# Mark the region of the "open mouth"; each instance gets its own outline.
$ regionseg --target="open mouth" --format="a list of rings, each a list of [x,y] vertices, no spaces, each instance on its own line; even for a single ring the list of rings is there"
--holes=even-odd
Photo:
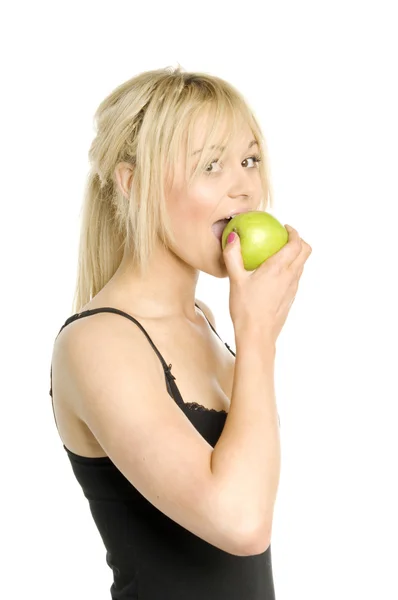
[[[225,228],[228,223],[233,217],[228,217],[230,218],[221,219],[215,222],[212,226],[212,230],[217,239],[221,242],[222,236],[222,234]]]

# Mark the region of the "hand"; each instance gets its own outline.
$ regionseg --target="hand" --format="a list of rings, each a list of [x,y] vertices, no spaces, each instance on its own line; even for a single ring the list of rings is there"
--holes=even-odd
[[[271,343],[275,343],[286,320],[290,309],[297,293],[299,282],[306,262],[313,249],[301,238],[296,230],[288,225],[284,225],[289,235],[288,242],[276,253],[265,261],[255,271],[245,271],[241,251],[240,241],[238,233],[232,243],[227,244],[223,252],[224,259],[230,281],[230,297],[229,306],[231,317],[236,333],[244,332],[248,328],[261,330],[261,335],[269,339]]]

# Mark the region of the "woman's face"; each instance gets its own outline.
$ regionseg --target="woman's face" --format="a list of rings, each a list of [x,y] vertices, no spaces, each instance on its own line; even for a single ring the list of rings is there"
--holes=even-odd
[[[254,136],[248,125],[242,122],[239,134],[230,144],[222,164],[216,162],[221,152],[214,148],[214,159],[189,187],[185,179],[185,154],[181,151],[181,158],[174,171],[174,181],[166,192],[166,202],[176,243],[171,249],[179,258],[194,268],[217,277],[227,277],[227,272],[223,258],[221,243],[212,230],[212,226],[216,221],[224,218],[233,212],[245,212],[258,209],[263,196],[263,192],[256,157],[259,152],[258,145],[252,145]],[[205,142],[202,121],[198,120],[195,127],[193,141],[195,150],[201,150]],[[195,168],[200,153],[192,155],[190,167]]]

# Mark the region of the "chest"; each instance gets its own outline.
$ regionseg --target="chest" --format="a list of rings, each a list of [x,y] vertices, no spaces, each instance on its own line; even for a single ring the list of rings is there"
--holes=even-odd
[[[209,409],[229,411],[234,376],[235,358],[227,348],[224,343],[210,327],[207,321],[202,317],[195,323],[181,321],[157,322],[146,321],[142,323],[159,351],[168,365],[172,364],[171,369],[176,384],[184,402],[200,405]]]
[[[171,370],[184,402],[198,404],[210,409],[229,411],[234,376],[235,358],[212,330],[205,327],[205,331],[197,332],[189,332],[171,339],[166,336],[160,336],[159,343],[162,354],[168,364],[172,365]]]
[[[223,343],[209,327],[207,323],[203,323],[198,327],[172,327],[166,324],[142,323],[147,332],[168,365],[172,365],[171,370],[184,403],[197,405],[210,409],[229,411],[234,376],[235,358]],[[59,386],[53,392],[53,406],[59,433],[64,445],[77,454],[90,457],[99,457],[105,454],[90,430],[77,416],[73,410],[73,399],[69,398],[65,389]],[[62,363],[53,366],[62,371]],[[57,381],[63,381],[62,373]]]

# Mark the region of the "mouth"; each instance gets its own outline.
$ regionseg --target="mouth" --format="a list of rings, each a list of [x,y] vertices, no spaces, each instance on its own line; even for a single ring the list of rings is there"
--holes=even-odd
[[[248,212],[251,210],[249,209],[245,210],[236,211],[232,213],[225,218],[219,220],[215,222],[212,226],[212,230],[216,238],[221,242],[222,236],[222,234],[227,224],[236,216],[242,213]]]
[[[222,234],[226,226],[233,217],[232,216],[227,218],[221,219],[215,222],[212,226],[212,230],[216,238],[221,242],[222,236]]]

